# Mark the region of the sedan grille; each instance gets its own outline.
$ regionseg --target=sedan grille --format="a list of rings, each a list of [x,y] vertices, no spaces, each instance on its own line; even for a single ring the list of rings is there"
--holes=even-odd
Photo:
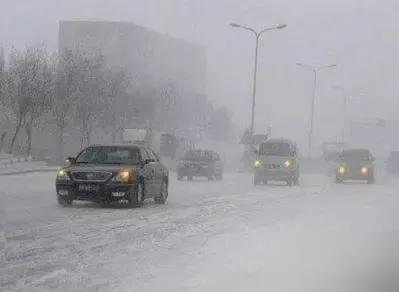
[[[72,173],[71,171],[72,178],[76,181],[87,181],[104,182],[111,178],[112,177],[112,173],[110,172],[103,172],[85,171],[87,172],[79,171],[73,171]]]

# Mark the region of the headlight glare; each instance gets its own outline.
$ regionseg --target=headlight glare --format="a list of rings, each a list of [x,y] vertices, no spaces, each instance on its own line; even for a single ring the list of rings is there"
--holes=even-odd
[[[338,173],[342,175],[345,174],[346,170],[345,167],[342,166],[338,168]]]
[[[128,170],[120,170],[114,177],[112,180],[113,182],[126,183],[132,182],[135,178],[134,174],[132,171]]]
[[[284,162],[284,166],[287,168],[289,168],[291,165],[291,161],[288,160]]]
[[[261,161],[257,160],[255,160],[254,165],[255,168],[259,168],[261,165]]]
[[[361,169],[361,173],[364,175],[368,174],[368,170],[369,171],[367,167],[362,167]]]
[[[60,180],[68,181],[70,180],[69,176],[65,170],[64,169],[60,169],[57,173],[57,179]]]

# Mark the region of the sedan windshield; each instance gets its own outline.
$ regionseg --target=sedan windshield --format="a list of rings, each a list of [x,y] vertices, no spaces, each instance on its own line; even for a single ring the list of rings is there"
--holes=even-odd
[[[260,155],[280,156],[289,156],[290,152],[290,148],[289,144],[285,143],[275,142],[269,142],[261,145],[259,151]]]
[[[367,150],[347,150],[342,152],[342,156],[344,160],[370,160],[371,156],[370,152]]]
[[[183,159],[186,160],[201,160],[205,161],[213,159],[212,158],[211,154],[207,151],[204,151],[197,150],[193,151],[188,151],[185,155]]]
[[[140,163],[140,158],[139,149],[131,147],[100,146],[102,147],[90,147],[84,150],[76,159],[76,163],[104,164],[123,164],[134,165]]]

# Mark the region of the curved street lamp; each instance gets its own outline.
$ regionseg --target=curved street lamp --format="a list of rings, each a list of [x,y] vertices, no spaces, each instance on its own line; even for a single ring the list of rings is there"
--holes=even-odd
[[[312,146],[313,131],[314,125],[314,112],[316,95],[317,83],[317,78],[318,74],[320,71],[336,67],[337,66],[336,64],[332,64],[318,67],[313,67],[313,66],[301,63],[297,63],[296,65],[304,68],[312,72],[313,72],[314,77],[312,93],[311,107],[310,116],[310,126],[308,136],[308,156],[309,160],[311,158]]]
[[[285,24],[281,24],[258,31],[250,27],[234,23],[230,23],[230,26],[237,28],[243,29],[251,32],[254,34],[256,43],[255,50],[255,61],[254,65],[253,82],[252,103],[251,120],[250,129],[251,141],[254,134],[255,110],[256,104],[256,94],[258,63],[258,56],[259,40],[262,34],[267,31],[283,29],[287,27],[287,25]]]

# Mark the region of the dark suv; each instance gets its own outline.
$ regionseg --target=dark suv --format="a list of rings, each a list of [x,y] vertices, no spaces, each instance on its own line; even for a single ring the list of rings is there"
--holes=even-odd
[[[207,150],[189,150],[183,157],[179,162],[177,168],[177,176],[179,181],[185,177],[189,180],[192,180],[193,177],[205,177],[211,180],[215,179],[220,180],[223,178],[223,165],[221,160],[219,156],[216,152]]]
[[[59,204],[63,206],[70,206],[74,200],[92,201],[100,203],[117,202],[124,202],[130,207],[141,207],[145,198],[154,198],[155,202],[162,204],[166,202],[168,195],[168,189],[169,177],[168,170],[165,166],[161,164],[157,156],[151,149],[143,147],[126,145],[99,145],[86,148],[75,158],[67,158],[67,165],[60,169],[57,174],[56,181],[56,191]]]

